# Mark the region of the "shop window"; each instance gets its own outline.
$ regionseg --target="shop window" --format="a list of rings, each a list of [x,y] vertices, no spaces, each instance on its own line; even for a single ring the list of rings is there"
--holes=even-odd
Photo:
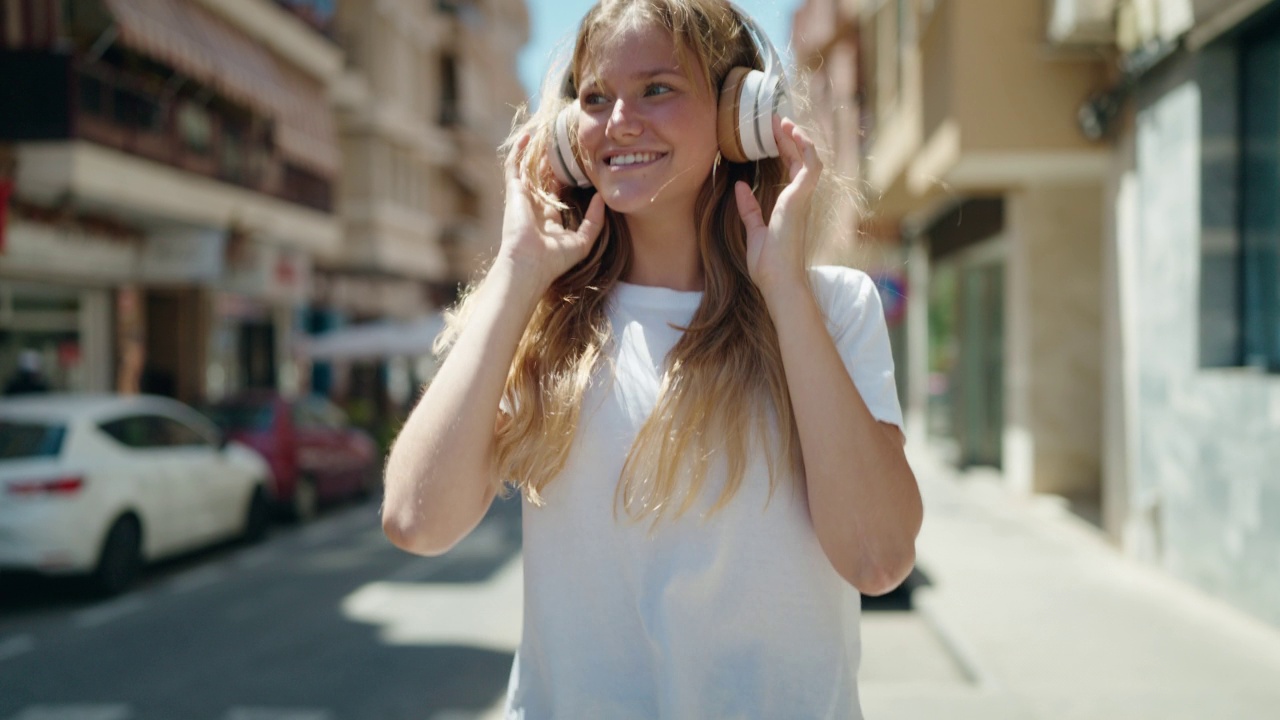
[[[1280,194],[1280,14],[1273,14],[1240,38],[1240,52],[1241,174],[1240,223],[1242,292],[1241,296],[1242,364],[1276,371],[1280,370],[1280,203],[1276,202]]]

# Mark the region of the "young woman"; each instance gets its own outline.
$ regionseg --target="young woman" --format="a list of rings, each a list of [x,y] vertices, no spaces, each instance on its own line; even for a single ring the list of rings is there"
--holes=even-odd
[[[446,552],[477,524],[505,483],[524,494],[524,636],[513,668],[508,698],[509,718],[857,718],[857,590],[884,594],[909,574],[922,515],[920,497],[905,455],[888,338],[876,290],[865,274],[846,268],[810,268],[808,257],[822,235],[830,181],[806,132],[765,110],[773,142],[759,142],[737,91],[743,68],[763,68],[772,51],[753,22],[725,0],[603,0],[584,17],[564,81],[550,81],[539,110],[519,127],[506,147],[506,208],[501,246],[491,268],[454,314],[442,342],[449,355],[395,442],[387,467],[383,528],[397,546],[425,556]],[[734,163],[750,142],[776,146],[777,157]],[[579,164],[583,178],[566,187],[552,172],[567,160]]]

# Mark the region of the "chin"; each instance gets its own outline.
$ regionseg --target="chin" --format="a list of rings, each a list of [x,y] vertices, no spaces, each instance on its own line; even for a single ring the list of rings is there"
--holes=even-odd
[[[654,211],[667,213],[687,205],[691,206],[699,191],[669,186],[665,188],[625,188],[615,187],[606,189],[603,194],[604,200],[608,208],[614,212],[626,215],[643,214]]]

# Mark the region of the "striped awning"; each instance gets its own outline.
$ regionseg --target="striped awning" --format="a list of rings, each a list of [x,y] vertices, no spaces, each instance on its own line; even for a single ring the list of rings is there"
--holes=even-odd
[[[189,0],[104,0],[116,20],[121,42],[172,67],[275,119],[277,147],[290,161],[330,178],[337,173],[340,163],[336,129],[323,84],[275,57],[266,47]]]

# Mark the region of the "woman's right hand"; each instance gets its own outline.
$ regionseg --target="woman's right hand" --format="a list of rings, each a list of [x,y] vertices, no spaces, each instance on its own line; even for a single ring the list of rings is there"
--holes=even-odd
[[[561,224],[560,211],[533,193],[521,170],[523,154],[530,137],[526,135],[515,144],[505,161],[506,196],[499,259],[505,259],[519,272],[537,280],[541,289],[548,288],[553,281],[587,256],[603,226],[604,204],[599,192],[593,196],[580,226],[575,230],[568,230]]]

